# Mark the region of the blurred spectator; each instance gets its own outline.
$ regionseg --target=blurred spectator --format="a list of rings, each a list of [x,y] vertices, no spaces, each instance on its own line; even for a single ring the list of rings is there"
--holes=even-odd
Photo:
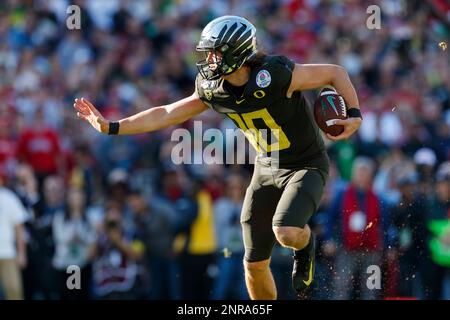
[[[179,299],[179,284],[176,275],[177,271],[177,267],[175,263],[175,257],[172,246],[175,235],[175,231],[174,214],[171,208],[162,204],[157,201],[156,196],[152,196],[149,202],[144,196],[141,191],[134,190],[130,193],[128,202],[134,217],[134,222],[136,226],[136,231],[143,243],[146,249],[145,253],[146,265],[150,274],[149,288],[147,297],[151,299],[163,300],[166,299]]]
[[[125,169],[119,168],[114,168],[108,175],[107,180],[107,184],[108,198],[113,199],[121,211],[123,228],[128,232],[134,232],[134,226],[133,217],[130,211],[129,205],[127,201],[130,188],[130,178],[129,174]]]
[[[89,299],[91,275],[90,263],[93,258],[93,254],[95,239],[95,232],[86,215],[85,204],[85,199],[82,190],[74,187],[68,190],[67,197],[67,205],[66,210],[55,213],[53,220],[53,234],[55,246],[55,254],[53,258],[53,265],[57,272],[59,298],[64,300],[71,299]],[[68,275],[66,271],[71,264],[79,267],[81,272],[81,289],[73,290],[68,289],[66,283]]]
[[[37,181],[35,177],[33,169],[29,165],[23,164],[19,164],[16,168],[15,177],[13,177],[11,185],[13,189],[29,212],[29,216],[33,216],[34,212],[33,210],[38,204],[41,198],[39,195],[38,190]]]
[[[217,246],[214,227],[213,205],[209,193],[204,190],[202,184],[199,180],[193,180],[186,191],[186,196],[178,200],[175,207],[180,218],[178,230],[179,232],[175,241],[176,251],[180,254],[179,259],[181,271],[182,285],[182,296],[186,299],[208,299],[210,295],[210,291],[212,287],[212,276],[211,271],[215,261],[215,257]],[[193,217],[188,220],[182,216]]]
[[[18,197],[10,190],[4,187],[5,182],[4,177],[0,174],[0,289],[1,287],[7,300],[20,300],[24,298],[23,293],[22,278],[20,269],[25,267],[27,263],[26,247],[24,229],[23,225],[26,218],[26,212]]]
[[[344,180],[349,181],[351,177],[353,162],[356,155],[356,148],[355,144],[347,141],[339,141],[331,146],[329,150],[330,156],[334,159],[339,170],[341,176]]]
[[[126,231],[123,226],[123,219],[119,204],[113,201],[108,206],[105,215],[103,232],[99,236],[94,252],[95,259],[93,263],[93,292],[95,296],[100,299],[123,299],[127,300],[140,298],[138,290],[139,262],[143,256],[145,248],[141,240],[137,238],[137,235]]]
[[[109,137],[111,136],[101,136],[99,139],[97,148],[93,150],[97,161],[100,165],[102,172],[106,175],[116,168],[120,168],[127,171],[131,170],[135,161],[137,161],[140,152],[139,147],[133,138],[129,136]]]
[[[316,269],[315,274],[316,280],[313,285],[312,298],[319,300],[331,299],[333,296],[333,266],[335,261],[336,249],[334,244],[330,246],[329,242],[327,247],[326,236],[328,215],[333,199],[333,185],[328,183],[325,188],[321,203],[316,213],[312,217],[310,225],[311,229],[315,234],[317,243],[316,244],[317,249],[316,254]],[[332,173],[330,177],[331,182],[333,178],[333,174]]]
[[[123,209],[127,204],[127,199],[129,188],[129,175],[126,170],[121,168],[117,168],[113,170],[108,174],[108,181],[107,181],[109,189],[109,196],[116,201],[119,206]]]
[[[86,199],[86,205],[90,206],[94,192],[94,176],[93,159],[88,146],[84,144],[75,147],[74,152],[74,158],[75,166],[72,168],[69,179],[69,184],[70,186],[82,189],[85,195]]]
[[[207,168],[207,174],[205,178],[205,188],[211,196],[213,201],[220,199],[224,192],[224,181],[225,168],[221,165],[209,165]]]
[[[383,225],[384,220],[380,200],[372,190],[372,181],[375,168],[374,162],[367,157],[357,157],[354,162],[351,182],[345,190],[337,194],[330,208],[326,239],[337,243],[329,242],[327,246],[339,245],[339,249],[336,257],[335,299],[350,299],[356,291],[360,291],[360,299],[374,299],[378,297],[377,290],[371,290],[366,287],[365,278],[357,279],[357,275],[365,275],[368,265],[381,265],[381,255],[383,247],[383,237],[385,229]]]
[[[32,217],[27,224],[27,229],[29,237],[28,246],[29,267],[25,271],[24,277],[27,279],[26,292],[27,298],[38,299],[57,299],[59,290],[56,278],[56,272],[52,263],[55,248],[52,228],[54,215],[58,212],[64,212],[65,208],[65,185],[63,180],[58,176],[51,175],[45,178],[43,182],[43,190],[44,194],[33,207],[33,213]]]
[[[441,165],[437,173],[435,187],[435,193],[431,199],[427,209],[426,224],[429,234],[427,241],[427,249],[428,254],[426,258],[422,277],[424,289],[424,298],[434,300],[444,298],[443,294],[444,290],[443,287],[445,277],[449,275],[450,271],[450,257],[449,253],[450,243],[450,163],[447,162]]]
[[[237,300],[243,300],[248,299],[247,291],[245,285],[243,264],[244,250],[240,220],[240,216],[246,189],[248,182],[242,174],[233,173],[227,177],[225,189],[225,196],[218,199],[214,207],[214,220],[219,252],[218,265],[218,273],[215,279],[211,299],[226,300],[230,299]]]
[[[47,177],[44,181],[43,186],[43,190],[44,192],[42,202],[40,205],[40,212],[37,212],[37,217],[45,219],[45,224],[52,219],[53,215],[57,212],[63,210],[65,205],[65,185],[63,180],[60,176],[56,176],[52,175]]]
[[[64,163],[62,155],[59,137],[57,132],[46,126],[42,112],[43,111],[38,111],[36,114],[35,120],[32,127],[26,128],[19,138],[18,147],[18,159],[24,161],[32,166],[38,179],[39,186],[42,186],[44,180],[47,176],[57,174],[64,176],[65,172]]]
[[[378,157],[380,164],[375,176],[373,186],[375,192],[389,205],[395,205],[399,202],[400,194],[397,184],[397,179],[401,176],[408,174],[412,171],[415,171],[416,166],[412,161],[407,159],[402,151],[397,148],[393,148]]]
[[[401,196],[397,205],[391,209],[391,218],[397,234],[397,244],[395,252],[398,256],[399,272],[398,295],[406,297],[418,297],[420,292],[419,273],[421,264],[424,258],[424,241],[426,234],[425,224],[426,204],[426,199],[416,192],[417,180],[417,176],[413,172],[398,179],[397,183]]]
[[[435,167],[437,160],[434,151],[429,148],[420,148],[414,155],[414,161],[417,167],[419,178],[418,184],[420,195],[428,196],[432,194],[434,187],[434,181]]]
[[[174,168],[176,167],[168,165],[162,167],[161,173],[160,182],[160,194],[162,198],[171,203],[175,203],[181,198],[185,195],[182,186],[183,181],[182,175],[184,174],[183,170]]]
[[[31,299],[34,291],[39,280],[36,276],[37,271],[34,259],[38,246],[33,237],[35,231],[34,226],[35,210],[40,202],[40,197],[38,193],[37,181],[32,168],[28,165],[24,164],[19,164],[16,169],[16,175],[11,184],[12,188],[19,197],[27,211],[27,218],[24,224],[25,228],[27,252],[27,260],[28,262],[22,273],[24,292],[25,299]]]

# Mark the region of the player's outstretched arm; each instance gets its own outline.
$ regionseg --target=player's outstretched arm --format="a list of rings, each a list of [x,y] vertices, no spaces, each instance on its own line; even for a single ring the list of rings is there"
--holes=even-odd
[[[347,105],[347,109],[351,109],[354,108],[359,109],[359,103],[357,95],[346,70],[341,66],[330,64],[296,64],[294,69],[290,86],[287,94],[290,96],[295,91],[300,91],[320,88],[326,85],[332,85],[344,99]],[[363,118],[356,117],[352,117],[345,120],[337,120],[336,124],[344,126],[344,130],[339,136],[334,136],[327,134],[328,138],[335,141],[346,139],[352,135],[360,126]]]
[[[121,135],[136,134],[154,131],[173,125],[181,123],[209,108],[198,98],[196,92],[190,96],[168,105],[153,107],[131,116],[117,121],[119,128],[117,134]],[[79,99],[75,99],[74,108],[78,111],[77,114],[78,117],[87,121],[99,132],[104,133],[109,133],[111,121],[104,118],[91,102],[83,98]]]

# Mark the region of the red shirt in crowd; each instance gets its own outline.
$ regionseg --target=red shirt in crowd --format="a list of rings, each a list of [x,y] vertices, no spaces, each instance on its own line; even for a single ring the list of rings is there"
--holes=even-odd
[[[32,166],[36,173],[41,174],[52,174],[57,173],[57,160],[61,153],[59,138],[56,133],[56,132],[49,128],[47,128],[40,130],[35,130],[30,128],[24,131],[19,138],[18,153],[18,157]]]

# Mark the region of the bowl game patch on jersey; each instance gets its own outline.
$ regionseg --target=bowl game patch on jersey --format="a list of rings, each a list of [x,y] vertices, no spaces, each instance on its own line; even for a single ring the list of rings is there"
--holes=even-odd
[[[265,69],[259,71],[256,77],[256,82],[257,86],[261,88],[265,88],[269,86],[271,82],[271,77],[270,73],[266,70]]]

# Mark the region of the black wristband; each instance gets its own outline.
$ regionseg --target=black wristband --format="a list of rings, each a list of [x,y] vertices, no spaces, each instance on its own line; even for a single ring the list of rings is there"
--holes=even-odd
[[[348,109],[347,112],[349,118],[361,118],[362,120],[362,116],[359,108],[353,108],[355,107]]]
[[[119,131],[119,126],[120,128],[119,122],[110,122],[109,124],[108,135],[117,135]]]

